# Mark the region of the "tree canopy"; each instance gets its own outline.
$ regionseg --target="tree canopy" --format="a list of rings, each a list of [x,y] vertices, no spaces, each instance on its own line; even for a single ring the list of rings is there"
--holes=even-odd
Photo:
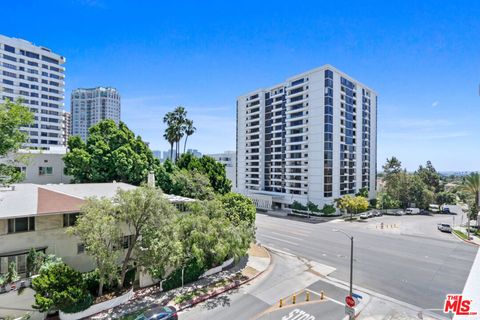
[[[33,307],[41,312],[45,312],[57,310],[66,311],[75,306],[83,304],[85,300],[92,300],[83,280],[82,274],[63,263],[56,263],[47,268],[42,270],[39,276],[32,279],[32,286],[35,291],[35,303]]]
[[[118,181],[138,185],[146,181],[149,171],[158,171],[160,165],[159,160],[155,158],[146,143],[142,140],[140,136],[136,136],[122,121],[118,125],[112,120],[104,120],[89,128],[89,135],[85,143],[79,136],[72,136],[68,142],[68,147],[69,151],[64,158],[65,166],[65,174],[72,176],[74,181],[78,183],[89,182],[105,182]]]
[[[6,157],[9,153],[17,151],[27,140],[29,134],[19,129],[24,126],[27,126],[33,122],[34,117],[27,107],[23,106],[20,99],[14,102],[7,100],[3,103],[0,103],[0,157]],[[17,182],[22,179],[22,175],[15,167],[10,164],[0,164],[0,184],[8,184]]]
[[[216,193],[223,194],[230,192],[231,188],[231,182],[226,178],[226,174],[225,165],[217,161],[213,158],[209,156],[203,156],[199,158],[194,157],[192,153],[186,153],[181,155],[176,164],[180,169],[186,169],[189,171],[196,171],[207,176],[210,182],[211,186]]]

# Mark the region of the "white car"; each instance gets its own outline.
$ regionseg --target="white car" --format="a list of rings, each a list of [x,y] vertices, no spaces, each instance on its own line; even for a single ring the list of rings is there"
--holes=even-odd
[[[437,229],[443,232],[447,232],[450,233],[452,232],[452,227],[448,224],[437,224]]]
[[[369,213],[365,212],[359,215],[360,219],[367,219],[371,217],[371,215]]]

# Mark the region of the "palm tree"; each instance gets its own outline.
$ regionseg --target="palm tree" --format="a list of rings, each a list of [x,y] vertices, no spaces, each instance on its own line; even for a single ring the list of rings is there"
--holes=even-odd
[[[175,132],[173,127],[167,127],[163,136],[169,143],[171,148],[170,156],[170,160],[174,161],[173,160],[173,146],[175,142],[176,138]]]
[[[178,159],[180,154],[180,142],[183,137],[185,133],[184,131],[185,127],[185,122],[187,119],[186,117],[187,113],[184,107],[180,106],[179,106],[174,109],[173,113],[174,117],[174,122],[173,124],[175,128],[176,136],[176,159]]]
[[[188,137],[194,134],[196,130],[196,129],[193,125],[193,121],[189,119],[186,119],[185,122],[184,130],[186,137],[185,136],[184,149],[184,153],[186,152],[186,148]]]
[[[480,174],[477,172],[475,172],[465,177],[464,183],[463,190],[473,195],[474,199],[474,205],[473,203],[474,208],[472,208],[471,214],[467,214],[468,223],[467,230],[468,234],[468,238],[470,238],[470,221],[471,215],[477,214],[477,211],[479,207],[480,197]]]

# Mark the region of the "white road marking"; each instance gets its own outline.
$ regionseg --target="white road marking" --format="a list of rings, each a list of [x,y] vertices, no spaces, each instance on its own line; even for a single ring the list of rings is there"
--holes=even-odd
[[[343,306],[346,304],[339,301],[332,298],[328,297],[328,295],[326,295],[326,299],[327,299],[333,302]],[[315,295],[321,296],[321,293],[319,293],[313,290],[309,289],[306,289],[312,293],[317,294]]]
[[[298,244],[293,242],[278,238],[270,236],[264,235],[260,236],[263,237],[279,241],[285,242],[293,245],[298,246]]]
[[[270,233],[278,235],[285,237],[286,237],[297,240],[302,241],[307,239],[303,239],[298,237],[289,236],[281,233],[271,231]]]

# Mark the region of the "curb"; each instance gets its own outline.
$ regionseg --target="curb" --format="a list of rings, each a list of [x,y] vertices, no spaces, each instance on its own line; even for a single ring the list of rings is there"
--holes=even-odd
[[[228,286],[219,291],[215,291],[210,294],[196,298],[196,299],[192,300],[186,304],[182,306],[181,305],[177,311],[178,312],[179,312],[192,307],[198,304],[207,300],[215,297],[231,290],[239,287],[243,285],[252,281],[261,275],[270,268],[272,262],[272,258],[270,253],[263,245],[262,248],[264,248],[268,255],[270,260],[268,267],[251,278],[245,280]]]
[[[468,240],[464,239],[459,236],[454,232],[452,230],[452,234],[458,239],[466,243],[473,244],[471,245],[479,246],[480,248],[480,244],[478,244],[475,242]]]

